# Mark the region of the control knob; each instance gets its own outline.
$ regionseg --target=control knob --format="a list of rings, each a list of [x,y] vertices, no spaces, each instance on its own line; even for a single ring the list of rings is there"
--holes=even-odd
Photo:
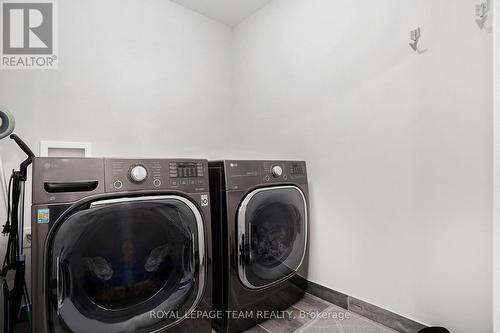
[[[132,167],[130,171],[130,178],[133,182],[137,183],[141,183],[142,182],[147,178],[148,174],[148,173],[145,167],[141,165],[135,165],[137,166]]]
[[[283,172],[282,166],[276,165],[272,167],[271,172],[273,176],[273,177],[277,178],[282,176]]]

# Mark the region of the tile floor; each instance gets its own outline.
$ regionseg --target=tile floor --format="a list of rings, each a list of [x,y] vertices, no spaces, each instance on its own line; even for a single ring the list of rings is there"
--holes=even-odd
[[[244,332],[247,333],[289,333],[293,332],[300,333],[397,333],[397,332],[365,318],[334,305],[312,295],[308,294],[305,297],[286,311],[286,318],[269,320]],[[15,333],[24,333],[28,331],[26,323],[20,323],[16,328]],[[322,313],[326,318],[312,318],[306,314],[317,314]]]
[[[302,333],[398,333],[396,331],[334,305],[312,295],[307,294],[303,299],[286,311],[286,318],[269,320],[257,326],[245,331],[245,333],[292,333],[290,332]],[[321,314],[321,318],[317,316],[315,318],[313,314]]]

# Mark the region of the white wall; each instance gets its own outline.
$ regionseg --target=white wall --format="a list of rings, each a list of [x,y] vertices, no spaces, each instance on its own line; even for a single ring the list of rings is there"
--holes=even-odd
[[[433,1],[387,0],[380,1],[276,0],[234,29],[234,119],[240,121],[242,155],[248,157],[266,155],[304,159],[308,161],[311,189],[311,233],[310,278],[314,281],[425,323],[445,325],[454,333],[490,333],[492,329],[492,127],[492,36],[485,31],[480,31],[474,20],[474,0],[437,0]],[[418,26],[422,27],[421,48],[429,48],[425,54],[417,55],[409,47],[409,30]]]
[[[17,124],[16,131],[38,155],[39,140],[92,141],[93,156],[148,157],[214,157],[220,148],[219,119],[230,110],[231,29],[169,1],[159,0],[134,1],[130,0],[59,1],[59,69],[54,71],[0,71],[0,105],[7,107],[15,114]],[[4,160],[8,174],[24,157],[9,139],[0,141],[0,153]],[[0,243],[2,259],[5,245]],[[5,221],[3,211],[0,220]],[[29,200],[26,205],[29,210]]]

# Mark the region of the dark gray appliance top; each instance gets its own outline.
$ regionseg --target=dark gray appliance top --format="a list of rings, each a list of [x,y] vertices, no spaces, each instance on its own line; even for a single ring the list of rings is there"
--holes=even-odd
[[[101,158],[35,158],[33,162],[33,204],[43,204],[69,202],[73,202],[91,195],[116,192],[128,192],[144,190],[173,190],[186,193],[208,192],[208,161],[201,159],[123,159]]]
[[[226,190],[237,190],[246,189],[262,185],[285,184],[289,183],[302,184],[307,184],[307,170],[305,161],[291,161],[253,160],[227,160],[223,161],[225,172],[225,176]]]

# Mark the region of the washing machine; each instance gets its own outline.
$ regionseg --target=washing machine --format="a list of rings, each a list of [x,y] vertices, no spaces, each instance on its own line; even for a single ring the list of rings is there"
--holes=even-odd
[[[211,332],[211,319],[207,312],[211,310],[212,298],[212,263],[211,220],[209,203],[208,162],[204,160],[168,159],[47,158],[37,158],[33,160],[32,221],[32,265],[33,331],[37,333],[68,332],[81,333],[148,332]]]
[[[214,308],[225,315],[214,320],[214,328],[220,332],[239,332],[277,315],[301,299],[305,293],[308,265],[308,189],[306,163],[302,161],[250,161],[233,160],[209,162],[210,187],[212,210],[214,253]]]

